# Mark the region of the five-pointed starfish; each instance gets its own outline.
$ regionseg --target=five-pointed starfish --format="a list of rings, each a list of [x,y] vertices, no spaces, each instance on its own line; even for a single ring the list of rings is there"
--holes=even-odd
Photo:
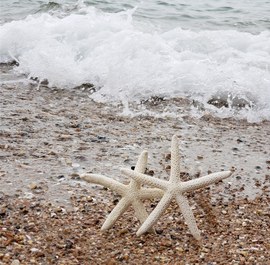
[[[141,223],[145,221],[148,215],[143,204],[140,200],[156,198],[161,198],[163,194],[162,190],[154,188],[141,188],[141,184],[133,180],[132,179],[128,185],[123,184],[117,181],[107,177],[101,175],[91,174],[81,174],[81,179],[91,183],[99,184],[111,189],[121,195],[122,197],[116,206],[108,216],[101,229],[102,230],[106,230],[112,227],[118,219],[126,210],[131,204],[135,210],[135,214]],[[138,173],[144,173],[146,169],[148,155],[147,151],[143,151],[140,156],[135,167],[134,171]]]
[[[148,176],[144,174],[140,173],[127,169],[123,169],[121,170],[124,174],[141,183],[151,185],[161,189],[165,192],[163,196],[158,204],[145,221],[140,228],[137,233],[138,236],[144,233],[152,227],[158,220],[162,214],[166,209],[172,200],[175,199],[178,204],[188,226],[192,235],[198,240],[202,239],[200,238],[200,232],[198,228],[192,211],[190,207],[187,199],[184,193],[190,191],[206,186],[219,181],[230,176],[233,173],[230,171],[219,172],[195,179],[189,181],[183,182],[180,179],[180,158],[178,140],[175,134],[172,139],[171,150],[171,170],[170,177],[169,181],[167,181]]]

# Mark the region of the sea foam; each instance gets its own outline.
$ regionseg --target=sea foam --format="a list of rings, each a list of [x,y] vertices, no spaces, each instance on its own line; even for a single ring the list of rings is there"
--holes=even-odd
[[[116,13],[106,13],[91,7],[82,7],[77,12],[61,17],[43,13],[29,16],[22,20],[6,23],[0,27],[0,62],[6,62],[16,59],[19,64],[14,70],[18,74],[22,74],[42,80],[47,79],[50,86],[70,88],[86,83],[94,84],[98,91],[90,96],[97,101],[139,101],[148,97],[155,96],[168,98],[177,97],[188,97],[201,103],[211,111],[222,117],[236,116],[254,121],[266,119],[270,120],[270,31],[264,31],[256,35],[250,33],[233,30],[203,30],[199,31],[183,30],[181,26],[165,32],[148,28],[146,23],[138,25],[132,20],[132,14],[135,10]],[[247,102],[244,108],[235,112],[230,104],[227,108],[220,109],[208,104],[212,98],[223,98],[231,99],[238,98]]]

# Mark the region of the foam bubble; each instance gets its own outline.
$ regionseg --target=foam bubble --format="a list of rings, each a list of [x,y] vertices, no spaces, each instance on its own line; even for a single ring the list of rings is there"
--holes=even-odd
[[[1,44],[0,51],[0,61],[9,61],[12,57],[19,61],[19,66],[15,68],[17,73],[48,80],[50,86],[69,88],[85,83],[91,83],[100,89],[90,97],[98,101],[119,101],[140,100],[151,96],[174,97],[190,97],[201,102],[217,115],[229,116],[236,115],[232,105],[227,108],[218,108],[208,105],[209,101],[215,97],[224,97],[229,103],[230,99],[239,98],[251,103],[236,112],[238,117],[253,120],[270,119],[270,31],[264,31],[257,35],[233,30],[207,31],[193,31],[176,28],[167,32],[149,31],[145,24],[145,28],[134,25],[132,18],[133,10],[117,13],[105,13],[91,7],[83,7],[76,12],[63,17],[46,14],[32,15],[23,20],[10,22],[1,26],[0,33]]]

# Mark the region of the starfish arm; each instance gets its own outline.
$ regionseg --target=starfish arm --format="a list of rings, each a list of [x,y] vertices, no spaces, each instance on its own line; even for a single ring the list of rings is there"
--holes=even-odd
[[[182,195],[177,195],[176,198],[176,200],[178,204],[186,222],[191,233],[197,241],[201,239],[200,232],[198,228],[196,223],[195,218],[191,209],[189,205],[188,201],[186,197]]]
[[[140,200],[134,200],[132,203],[133,209],[134,207],[135,215],[140,222],[141,224],[147,219],[148,215],[148,214],[143,204]],[[156,231],[152,228],[151,227],[151,232],[155,232]]]
[[[178,139],[176,135],[175,134],[172,138],[171,149],[171,168],[170,181],[174,182],[179,181],[180,173],[180,159],[179,146]]]
[[[151,185],[158,188],[162,189],[166,189],[167,183],[167,181],[162,180],[152,177],[149,176],[129,169],[123,169],[122,167],[121,171],[122,173],[143,184],[146,184]]]
[[[160,189],[156,188],[141,188],[138,195],[140,199],[144,200],[145,199],[151,199],[158,198],[162,198],[163,194],[164,196],[164,191]]]
[[[111,212],[108,216],[106,220],[102,226],[101,230],[103,231],[107,230],[113,226],[114,224],[119,218],[126,210],[130,204],[125,198],[122,198]]]
[[[136,164],[134,171],[141,173],[144,173],[146,169],[147,165],[148,156],[148,152],[144,150],[140,155]],[[141,185],[139,182],[132,180],[131,180],[130,184],[131,188],[133,187],[137,189],[139,189]]]
[[[223,172],[218,172],[210,174],[206,176],[191,180],[186,182],[182,182],[181,184],[181,188],[182,192],[186,192],[200,188],[204,187],[219,181],[223,179],[227,178],[231,176],[233,172],[229,171],[221,171]]]
[[[144,150],[140,155],[137,162],[135,167],[135,171],[142,173],[144,173],[146,169],[147,165],[148,152]]]
[[[126,185],[123,184],[115,180],[105,176],[96,174],[89,174],[85,173],[80,176],[81,178],[82,179],[90,183],[101,185],[114,191],[121,195],[122,195],[124,190],[126,189]]]
[[[136,234],[139,236],[148,231],[158,220],[164,211],[165,211],[172,199],[172,195],[168,192],[164,194],[164,195],[156,207],[151,213],[146,220],[139,229]]]

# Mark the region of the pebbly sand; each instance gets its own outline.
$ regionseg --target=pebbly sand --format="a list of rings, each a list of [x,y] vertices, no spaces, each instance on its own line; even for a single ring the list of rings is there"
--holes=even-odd
[[[88,98],[89,91],[79,88],[71,90],[49,89],[45,87],[29,86],[22,83],[12,84],[7,83],[0,88],[0,126],[0,264],[187,264],[270,264],[269,224],[270,220],[270,155],[270,121],[254,124],[236,120],[215,118],[207,113],[200,118],[194,118],[189,113],[190,103],[182,99],[152,101],[146,102],[143,107],[156,115],[123,115],[123,106],[97,103]],[[201,242],[196,242],[190,235],[176,204],[172,205],[156,225],[157,235],[149,234],[139,237],[135,235],[139,225],[131,209],[117,222],[114,228],[105,233],[101,233],[100,228],[107,215],[119,199],[117,195],[99,186],[91,185],[80,180],[79,174],[87,171],[106,175],[125,182],[129,181],[120,174],[119,167],[133,167],[141,151],[145,149],[149,151],[149,162],[148,171],[156,177],[168,179],[170,160],[169,155],[171,138],[173,134],[179,135],[182,160],[182,171],[189,173],[189,178],[235,167],[236,170],[232,177],[207,189],[203,189],[188,195],[203,238]],[[155,206],[157,201],[145,202],[150,212]],[[164,109],[174,109],[174,115],[164,115]]]

